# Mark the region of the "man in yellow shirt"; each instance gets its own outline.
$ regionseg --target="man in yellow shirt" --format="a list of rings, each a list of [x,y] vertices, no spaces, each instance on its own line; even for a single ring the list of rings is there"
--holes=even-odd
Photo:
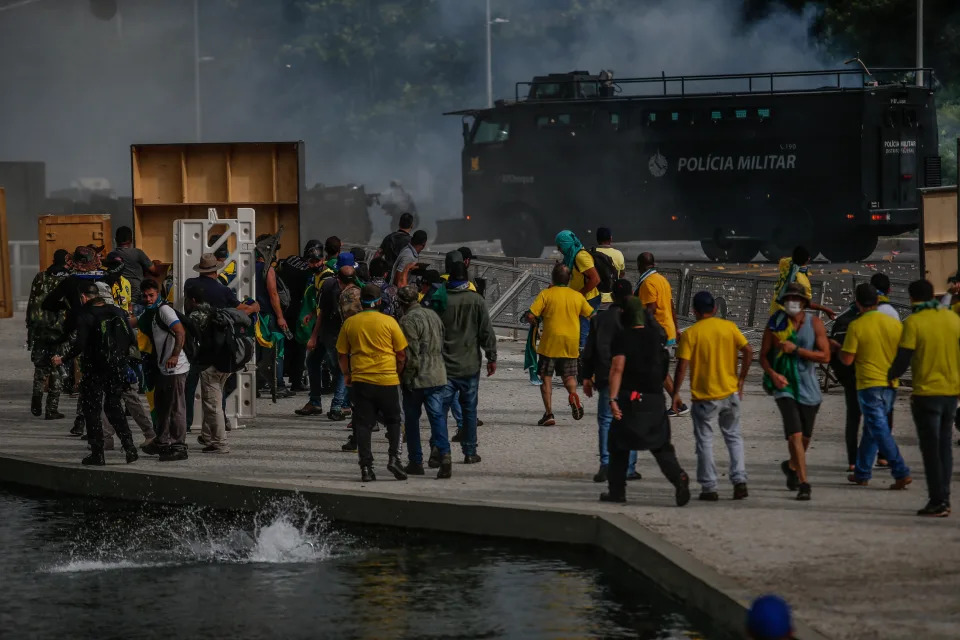
[[[347,385],[352,388],[351,397],[354,407],[354,432],[356,439],[362,482],[375,481],[371,443],[371,433],[379,414],[386,428],[389,441],[389,455],[387,469],[399,480],[405,480],[407,476],[400,461],[400,428],[401,416],[399,400],[399,374],[405,365],[407,341],[397,321],[392,317],[379,312],[381,289],[369,283],[361,290],[361,303],[363,310],[345,321],[338,336],[336,347],[339,354],[339,365]]]
[[[753,358],[752,347],[734,323],[715,317],[716,306],[714,297],[706,290],[694,295],[693,306],[697,321],[681,336],[677,351],[677,363],[673,393],[673,407],[676,412],[682,404],[679,392],[688,368],[691,374],[692,413],[696,443],[698,481],[701,485],[700,501],[718,501],[717,472],[713,457],[713,438],[715,427],[721,431],[729,453],[730,463],[729,476],[734,486],[734,500],[748,497],[747,480],[740,420],[740,406],[744,382]],[[737,367],[739,354],[742,358],[738,376]]]
[[[615,269],[617,270],[617,279],[624,278],[625,274],[625,259],[622,252],[612,247],[612,230],[606,227],[598,227],[596,234],[596,238],[598,245],[595,250],[610,257]],[[602,293],[601,298],[602,303],[607,304],[613,303],[613,293]]]
[[[557,248],[563,256],[563,263],[570,271],[569,288],[582,294],[587,301],[594,310],[598,308],[601,302],[600,294],[597,288],[600,280],[593,258],[573,232],[568,230],[564,230],[557,234],[555,240]],[[589,320],[583,317],[580,321],[580,329],[578,345],[579,352],[585,348],[589,332]]]
[[[888,418],[896,397],[897,380],[889,381],[887,375],[896,355],[902,331],[901,323],[877,311],[879,295],[875,287],[865,283],[856,287],[855,298],[861,315],[850,324],[839,357],[840,361],[848,366],[856,362],[856,375],[857,393],[863,417],[863,432],[859,446],[854,473],[847,477],[850,482],[863,486],[868,485],[877,453],[888,461],[895,482],[890,489],[901,490],[911,483],[910,470],[905,463],[891,434]]]
[[[951,435],[960,389],[960,317],[940,305],[935,298],[933,285],[924,279],[910,283],[908,290],[914,312],[905,319],[896,359],[887,374],[887,379],[893,381],[902,376],[908,366],[912,368],[913,388],[911,408],[920,444],[928,490],[928,504],[917,512],[918,516],[945,517],[950,514],[950,486],[953,468]]]
[[[536,423],[541,426],[552,426],[556,424],[552,409],[552,374],[560,375],[566,388],[574,419],[579,421],[583,416],[583,409],[577,391],[577,362],[579,354],[578,339],[580,333],[579,322],[581,318],[589,319],[595,310],[582,295],[568,286],[571,278],[570,270],[562,264],[557,264],[552,271],[553,286],[540,292],[525,316],[532,326],[542,319],[541,338],[538,347],[538,372],[542,381],[540,388],[546,414]]]

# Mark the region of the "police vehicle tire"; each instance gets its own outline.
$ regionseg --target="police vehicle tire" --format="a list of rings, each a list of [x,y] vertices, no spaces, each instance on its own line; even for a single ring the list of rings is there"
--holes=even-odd
[[[713,240],[701,240],[701,249],[710,261],[715,262],[748,262],[754,259],[760,249],[760,242],[751,240],[735,241],[731,241],[721,244]]]
[[[870,233],[852,233],[854,234],[832,235],[829,240],[824,241],[824,245],[822,249],[825,258],[832,262],[857,262],[865,260],[877,249],[878,237]]]

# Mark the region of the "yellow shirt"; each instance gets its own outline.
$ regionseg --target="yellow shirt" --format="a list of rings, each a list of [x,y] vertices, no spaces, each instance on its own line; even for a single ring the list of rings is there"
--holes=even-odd
[[[904,321],[899,347],[914,351],[911,363],[913,382],[913,396],[960,396],[960,316],[944,308],[924,310],[910,315]]]
[[[888,387],[887,373],[895,357],[902,332],[901,323],[882,313],[872,310],[860,316],[849,325],[842,351],[856,355],[855,364],[857,390],[879,387]],[[893,381],[893,387],[898,386],[898,381]]]
[[[691,396],[694,401],[708,401],[726,398],[738,392],[739,381],[737,373],[738,353],[748,342],[742,333],[733,322],[715,317],[708,317],[700,320],[686,330],[679,340],[676,355],[678,359],[688,360],[690,364]]]
[[[129,313],[131,309],[132,292],[129,280],[121,275],[118,280],[111,285],[111,294],[118,307]]]
[[[337,349],[340,354],[349,355],[351,374],[354,381],[383,386],[400,385],[399,377],[397,372],[396,353],[406,348],[408,344],[397,321],[392,317],[381,313],[377,310],[366,310],[347,319],[342,326],[337,342]]]
[[[625,260],[621,251],[609,246],[600,246],[596,250],[609,256],[610,257],[618,274],[625,272]],[[601,301],[604,303],[613,303],[612,293],[601,293]]]
[[[664,329],[668,341],[675,341],[677,334],[673,316],[672,290],[668,280],[659,273],[653,273],[645,279],[639,287],[638,296],[644,305],[656,303],[655,318]]]
[[[477,291],[475,286],[473,282],[472,281],[468,281],[468,290],[475,292]],[[449,281],[449,274],[442,274],[441,278],[444,282]]]
[[[776,299],[776,295],[779,290],[789,271],[791,264],[792,258],[786,257],[779,260],[779,271],[780,275],[775,285],[774,292],[774,298],[771,303],[770,310],[770,315],[783,308],[781,304]],[[803,287],[808,297],[812,300],[812,286],[807,274],[798,271],[793,281]]]
[[[565,286],[553,286],[540,292],[530,308],[530,313],[543,319],[540,342],[537,348],[539,354],[552,358],[575,358],[579,357],[580,316],[589,317],[595,311],[581,293]]]
[[[581,250],[577,255],[575,259],[575,267],[572,271],[569,287],[579,293],[585,285],[584,271],[595,268],[593,257],[585,250]],[[595,288],[586,294],[585,299],[591,300],[599,295],[599,291]]]

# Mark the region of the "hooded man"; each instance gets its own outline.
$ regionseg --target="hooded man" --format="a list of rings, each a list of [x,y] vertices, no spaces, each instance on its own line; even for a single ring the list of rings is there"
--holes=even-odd
[[[600,277],[595,266],[593,258],[573,232],[565,229],[557,234],[555,241],[558,250],[563,255],[562,262],[570,271],[569,289],[581,293],[593,309],[597,309],[601,302],[600,292],[597,288],[600,282]],[[581,317],[580,322],[579,351],[582,351],[586,345],[590,325],[588,317]]]

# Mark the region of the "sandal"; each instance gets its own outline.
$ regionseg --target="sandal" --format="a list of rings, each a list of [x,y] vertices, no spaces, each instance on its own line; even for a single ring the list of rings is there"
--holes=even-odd
[[[574,420],[578,420],[582,419],[584,412],[583,408],[580,401],[579,396],[575,393],[571,393],[568,398]]]
[[[541,419],[537,423],[538,426],[556,426],[556,421],[552,413],[545,413]]]

